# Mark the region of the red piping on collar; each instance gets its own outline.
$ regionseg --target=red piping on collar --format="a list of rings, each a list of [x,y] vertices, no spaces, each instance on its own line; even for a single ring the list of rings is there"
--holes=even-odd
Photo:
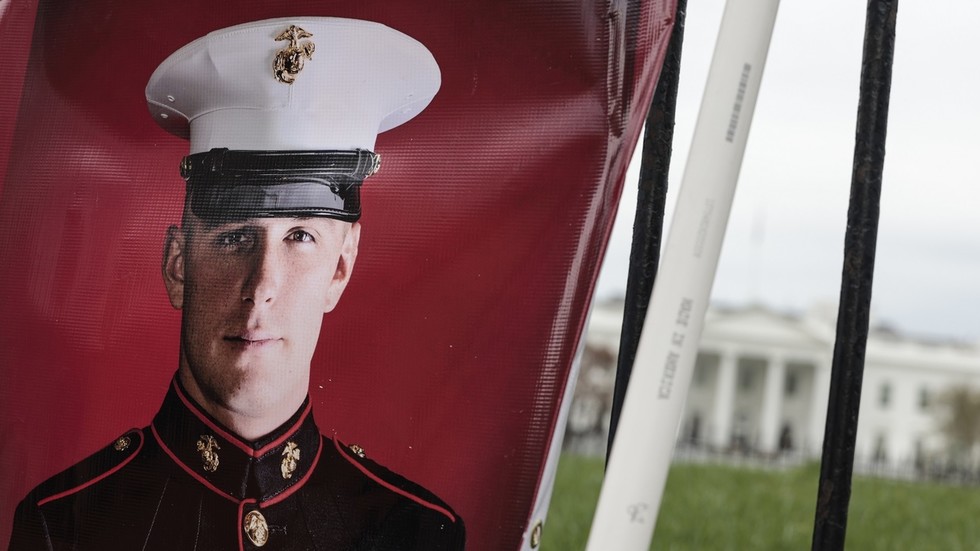
[[[192,469],[181,461],[166,445],[154,426],[151,423],[151,429],[154,436],[161,447],[171,458],[177,464],[190,475],[199,482],[219,495],[235,503],[239,503],[239,500],[220,490],[210,482],[198,474]]]
[[[161,447],[175,463],[176,463],[186,472],[199,482],[221,496],[235,503],[242,503],[236,498],[221,490],[184,463],[167,447],[157,431],[154,425],[150,425],[155,438]],[[321,437],[321,443],[317,448],[317,452],[310,467],[305,475],[297,482],[278,495],[265,501],[260,504],[262,506],[269,506],[279,502],[285,499],[303,486],[312,475],[315,468],[318,463],[323,447]],[[244,501],[249,501],[256,502],[255,498],[249,498]],[[110,472],[103,476],[107,476],[113,471]]]
[[[177,395],[187,408],[190,411],[203,423],[251,457],[259,457],[273,448],[279,445],[291,437],[306,419],[310,412],[312,407],[312,402],[308,402],[306,407],[298,420],[285,432],[283,436],[257,450],[243,442],[236,436],[230,433],[218,426],[204,415],[196,404],[186,396],[177,383],[175,379],[172,383]]]
[[[280,437],[259,449],[254,451],[253,457],[260,457],[272,449],[293,437],[309,414],[312,408],[312,403],[310,400],[300,417],[293,426]]]
[[[294,484],[278,495],[260,503],[261,507],[271,506],[285,499],[304,486],[313,473],[318,463],[323,448],[322,437],[320,443],[320,444],[317,448],[317,452],[310,467],[302,478]]]

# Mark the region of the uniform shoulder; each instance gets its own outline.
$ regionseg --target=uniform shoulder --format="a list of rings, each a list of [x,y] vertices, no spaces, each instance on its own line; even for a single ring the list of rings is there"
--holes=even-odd
[[[418,484],[368,458],[364,450],[355,444],[348,445],[335,438],[324,436],[324,443],[337,449],[339,455],[368,478],[388,490],[404,497],[427,509],[431,510],[447,518],[452,523],[462,525],[462,520],[452,507],[429,490]]]
[[[109,444],[93,454],[43,482],[30,493],[25,501],[30,501],[40,506],[70,495],[96,484],[122,468],[136,457],[143,447],[145,436],[141,429],[131,429],[114,440]]]

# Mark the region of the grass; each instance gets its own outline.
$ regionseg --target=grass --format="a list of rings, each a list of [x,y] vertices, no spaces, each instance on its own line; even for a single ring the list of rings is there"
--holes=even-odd
[[[660,551],[749,550],[810,550],[819,468],[816,464],[780,471],[714,465],[676,464],[671,468],[651,549]],[[980,549],[980,489],[935,484],[902,482],[858,477],[854,480],[849,510],[846,546],[848,550],[871,551],[880,550],[951,551]],[[603,459],[563,454],[559,466],[555,488],[541,547],[545,551],[575,551],[584,549],[601,482]]]

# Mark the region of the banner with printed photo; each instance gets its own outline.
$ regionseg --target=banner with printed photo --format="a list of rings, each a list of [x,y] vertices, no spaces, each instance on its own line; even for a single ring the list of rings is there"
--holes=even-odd
[[[237,0],[206,8],[185,0],[162,3],[109,0],[0,2],[0,68],[5,76],[0,89],[0,294],[5,310],[0,319],[0,542],[9,541],[18,502],[42,482],[95,454],[101,462],[45,496],[39,512],[114,480],[122,486],[124,466],[152,448],[180,463],[183,451],[169,449],[159,412],[174,393],[193,410],[194,394],[172,382],[181,363],[182,317],[166,287],[168,227],[181,224],[185,192],[180,166],[189,142],[162,130],[147,108],[145,89],[154,70],[176,50],[209,32],[254,21],[295,16],[326,16],[379,22],[424,44],[438,65],[442,84],[429,105],[412,120],[376,137],[382,169],[362,183],[358,258],[341,301],[325,316],[309,371],[309,397],[315,425],[351,466],[433,511],[465,520],[466,550],[491,551],[531,547],[530,533],[544,515],[551,484],[547,471],[559,413],[632,150],[637,142],[673,24],[672,0],[451,2],[317,1],[284,7],[281,2]],[[215,474],[186,472],[217,494],[223,490],[215,478],[233,467],[237,439],[205,412],[197,417],[225,447],[190,450],[208,468],[207,449],[216,452]],[[263,498],[221,495],[238,509],[235,525],[205,528],[233,532],[244,547],[240,518],[264,511]],[[59,518],[79,538],[126,529],[119,519],[81,521]],[[282,471],[313,459],[302,444],[283,450]],[[267,541],[280,545],[296,531],[268,520]],[[288,445],[285,437],[254,448],[259,454]],[[322,44],[307,63],[330,55]],[[140,494],[120,488],[119,501]]]

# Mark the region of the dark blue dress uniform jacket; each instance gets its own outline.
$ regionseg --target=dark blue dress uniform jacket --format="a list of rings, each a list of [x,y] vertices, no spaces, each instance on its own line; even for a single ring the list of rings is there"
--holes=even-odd
[[[309,399],[282,428],[258,442],[245,442],[213,420],[187,396],[176,379],[150,427],[130,431],[103,450],[40,485],[21,502],[15,514],[10,550],[223,550],[246,549],[279,550],[401,550],[452,551],[464,549],[465,530],[462,520],[448,505],[423,488],[365,458],[359,448],[341,445],[337,440],[321,436],[313,420]]]

